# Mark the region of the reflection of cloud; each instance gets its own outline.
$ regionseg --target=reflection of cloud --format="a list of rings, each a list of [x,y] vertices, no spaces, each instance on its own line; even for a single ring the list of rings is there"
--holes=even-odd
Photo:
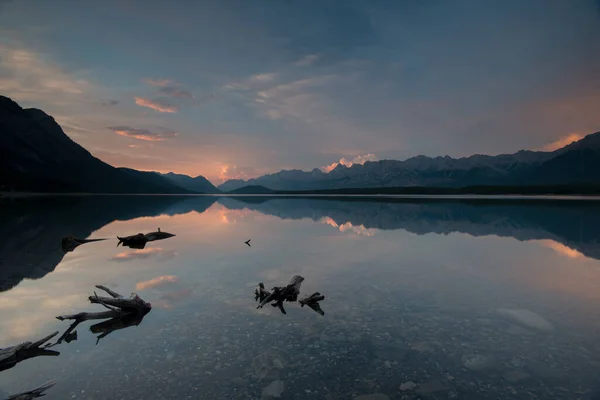
[[[352,232],[360,236],[369,236],[369,237],[373,236],[377,230],[373,228],[367,228],[363,225],[354,226],[350,221],[340,225],[335,222],[331,217],[323,217],[320,221],[321,223],[337,228],[341,232]]]
[[[544,151],[554,151],[564,147],[576,141],[580,140],[585,136],[577,133],[571,133],[564,136],[553,142],[546,145],[541,149]]]
[[[586,258],[585,255],[578,251],[560,243],[550,239],[546,239],[538,241],[543,246],[551,249],[555,251],[560,254],[569,258]]]
[[[172,131],[164,130],[161,132],[151,131],[147,129],[138,128],[134,128],[127,126],[117,126],[113,127],[107,127],[115,133],[119,135],[140,140],[151,141],[163,141],[168,138],[172,138],[178,135],[177,133]]]
[[[124,262],[151,258],[159,255],[165,258],[170,258],[176,256],[177,253],[173,251],[166,251],[162,248],[147,248],[143,249],[140,249],[129,251],[122,252],[116,255],[109,260],[119,262]]]
[[[164,276],[159,276],[150,280],[139,282],[136,285],[136,290],[143,290],[156,287],[162,285],[169,283],[177,283],[179,280],[177,276],[171,275],[162,275]]]
[[[225,207],[221,207],[219,210],[220,221],[225,224],[236,223],[238,219],[243,219],[254,212],[246,208],[242,209],[229,209]]]
[[[357,164],[363,165],[366,161],[376,161],[379,159],[374,154],[368,153],[370,154],[360,155],[355,157],[351,160],[349,160],[342,158],[338,161],[326,166],[320,168],[322,171],[327,173],[331,171],[340,164],[341,164],[347,167],[351,167],[352,165]]]
[[[164,101],[160,100],[154,100],[138,97],[134,97],[136,104],[140,106],[149,108],[162,113],[176,113],[178,110],[178,108],[169,104]]]

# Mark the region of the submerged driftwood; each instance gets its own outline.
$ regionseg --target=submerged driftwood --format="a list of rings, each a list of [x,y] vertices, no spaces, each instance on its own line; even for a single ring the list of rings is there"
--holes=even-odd
[[[265,285],[261,282],[255,290],[255,301],[259,301],[259,304],[257,308],[262,308],[265,304],[270,303],[274,307],[278,307],[283,314],[286,314],[283,304],[284,301],[293,302],[297,301],[300,290],[301,284],[304,280],[304,278],[298,275],[294,275],[288,285],[281,287],[274,287],[271,292],[265,289]],[[321,315],[324,315],[324,311],[320,308],[319,301],[325,300],[323,299],[326,297],[317,292],[299,301],[302,308],[305,304]]]
[[[323,316],[325,314],[323,310],[321,308],[319,302],[325,299],[325,296],[320,294],[319,292],[316,292],[311,295],[303,299],[299,300],[299,303],[303,308],[305,304],[316,312]]]
[[[62,237],[61,245],[62,249],[65,253],[70,252],[74,250],[81,245],[87,243],[106,240],[105,238],[93,239],[83,239],[77,238],[73,236],[68,236],[63,238]]]
[[[74,320],[74,322],[65,332],[54,345],[59,344],[64,340],[68,342],[71,340],[76,340],[77,336],[75,329],[81,322],[92,320],[107,319],[108,320],[94,325],[89,329],[94,333],[102,333],[97,337],[98,341],[106,336],[116,330],[139,325],[144,317],[151,309],[151,304],[145,301],[135,294],[132,294],[130,298],[125,298],[121,295],[102,285],[96,285],[96,288],[101,289],[107,293],[112,297],[101,297],[94,293],[94,295],[89,297],[89,301],[94,304],[101,304],[109,311],[97,312],[82,312],[75,314],[57,316],[56,318],[60,320]]]
[[[3,349],[0,349],[0,371],[6,370],[12,368],[20,362],[30,358],[41,356],[58,356],[60,353],[56,351],[46,349],[47,346],[41,347],[43,344],[47,342],[60,332],[54,332],[54,333],[35,342],[25,342],[15,346]]]
[[[117,247],[121,244],[124,246],[136,249],[143,249],[147,243],[147,242],[166,239],[175,236],[174,234],[163,232],[159,229],[155,232],[151,232],[146,234],[138,233],[139,234],[123,237],[116,236],[119,241]]]
[[[42,385],[29,391],[9,396],[6,400],[28,400],[45,396],[47,390],[51,388],[55,385],[55,381],[53,380]]]

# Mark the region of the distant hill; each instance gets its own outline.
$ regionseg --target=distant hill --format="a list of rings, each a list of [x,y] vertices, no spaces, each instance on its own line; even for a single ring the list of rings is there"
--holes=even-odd
[[[404,161],[386,160],[357,164],[347,167],[341,164],[328,173],[315,168],[311,171],[285,170],[245,181],[241,180],[232,180],[224,182],[219,188],[225,191],[231,191],[242,187],[259,185],[277,191],[293,191],[403,187],[426,187],[455,188],[471,186],[517,186],[540,185],[583,185],[600,183],[600,132],[590,135],[561,149],[551,152],[527,151],[523,150],[516,153],[493,156],[485,155],[476,155],[462,158],[417,156]]]
[[[187,175],[170,172],[166,174],[158,174],[168,179],[177,185],[185,189],[195,192],[199,193],[212,194],[218,194],[222,191],[216,188],[212,183],[202,176],[198,176],[194,178]]]
[[[263,186],[258,185],[255,185],[251,186],[246,186],[227,192],[227,194],[275,194],[276,192]]]
[[[52,117],[37,109],[24,109],[9,98],[0,95],[0,190],[43,192],[118,193],[189,193],[189,190],[180,188],[165,178],[154,174],[149,174],[133,170],[115,168],[96,158],[82,147],[70,139]]]

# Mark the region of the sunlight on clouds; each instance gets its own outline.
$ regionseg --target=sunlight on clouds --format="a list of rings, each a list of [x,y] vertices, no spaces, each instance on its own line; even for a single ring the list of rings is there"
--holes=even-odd
[[[564,147],[574,142],[581,140],[585,135],[580,134],[576,133],[571,133],[561,138],[544,146],[541,150],[546,151],[554,151]]]
[[[178,112],[178,108],[174,106],[168,104],[157,100],[152,100],[144,98],[138,97],[134,97],[136,104],[142,107],[146,107],[162,113],[174,113]]]
[[[78,79],[58,66],[46,60],[39,54],[28,50],[8,47],[0,44],[0,69],[7,71],[7,75],[0,75],[0,90],[4,94],[20,100],[34,101],[39,98],[41,94],[68,95],[79,95],[93,88],[89,81]]]
[[[352,165],[357,164],[363,165],[366,161],[377,161],[378,159],[375,154],[369,153],[370,154],[360,155],[355,157],[350,161],[344,158],[342,158],[338,161],[326,166],[321,167],[322,171],[327,173],[332,171],[336,167],[341,164],[347,167],[351,167]]]
[[[582,258],[586,258],[585,255],[580,252],[565,245],[550,239],[542,240],[538,241],[541,245],[548,248],[553,250],[559,254],[569,258],[577,259]]]

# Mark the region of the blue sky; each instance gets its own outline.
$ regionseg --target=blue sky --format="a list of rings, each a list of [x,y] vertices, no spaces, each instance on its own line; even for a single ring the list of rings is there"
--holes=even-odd
[[[11,97],[23,106],[41,108],[55,117],[69,135],[97,156],[113,165],[205,176],[217,183],[229,178],[243,178],[287,168],[322,168],[342,159],[352,162],[389,158],[404,159],[418,154],[464,156],[476,153],[499,154],[524,149],[550,149],[600,129],[600,2],[596,0],[507,0],[341,1],[209,0],[151,1],[0,0],[0,94]]]

